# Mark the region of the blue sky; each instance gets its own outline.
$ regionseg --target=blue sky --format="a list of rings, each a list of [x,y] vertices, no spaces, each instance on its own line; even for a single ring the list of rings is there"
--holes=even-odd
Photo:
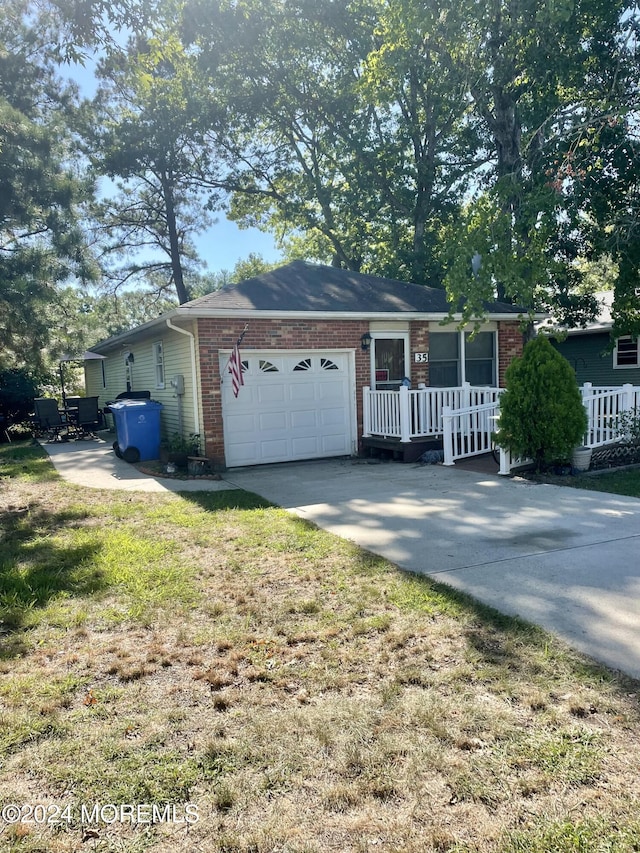
[[[215,272],[222,270],[231,271],[239,260],[244,260],[252,253],[262,256],[265,261],[274,262],[282,256],[277,249],[271,236],[255,229],[239,229],[237,225],[220,215],[218,222],[203,234],[198,236],[195,241],[201,258],[206,262],[208,271]]]

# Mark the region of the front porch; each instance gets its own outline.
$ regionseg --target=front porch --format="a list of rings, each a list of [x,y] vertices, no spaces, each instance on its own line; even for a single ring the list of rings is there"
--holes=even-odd
[[[504,389],[487,387],[474,387],[467,383],[455,388],[435,388],[421,387],[414,391],[402,386],[396,391],[363,389],[363,449],[384,450],[403,462],[415,462],[429,449],[442,448],[445,465],[492,453],[494,446],[494,436],[499,415],[499,398]],[[588,418],[588,428],[583,442],[586,447],[595,448],[613,443],[619,438],[617,421],[622,412],[640,412],[640,387],[625,385],[615,388],[597,388],[586,382],[581,391]],[[528,461],[512,458],[507,451],[500,449],[499,473],[505,475]]]
[[[475,387],[466,383],[456,388],[437,388],[421,387],[414,391],[402,386],[397,390],[372,391],[368,386],[363,389],[363,449],[383,449],[405,462],[417,461],[427,449],[444,449],[444,464],[452,464],[458,459],[490,452],[493,446],[492,436],[501,388]]]

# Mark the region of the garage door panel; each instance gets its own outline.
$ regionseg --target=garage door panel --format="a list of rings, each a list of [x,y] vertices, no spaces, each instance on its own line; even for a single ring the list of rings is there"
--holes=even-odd
[[[318,414],[315,409],[312,410],[306,410],[294,411],[290,413],[290,425],[293,430],[315,429],[317,425],[317,416]]]
[[[345,435],[341,433],[338,434],[326,435],[321,438],[321,451],[323,455],[349,453],[348,444]]]
[[[280,432],[287,429],[287,417],[285,412],[278,411],[276,412],[272,412],[260,413],[257,418],[258,424],[258,429],[262,432],[268,432],[274,430]]]
[[[304,438],[294,438],[291,443],[293,455],[297,458],[309,458],[317,455],[319,451],[319,442],[317,437],[308,437]]]
[[[319,401],[326,403],[342,402],[345,395],[345,387],[346,383],[332,383],[322,382],[317,387],[317,393]]]
[[[303,383],[297,382],[289,386],[289,400],[294,403],[314,403],[316,399],[316,389],[312,377],[308,377],[308,382]]]
[[[233,396],[230,382],[224,381],[222,388],[223,417],[226,461],[229,467],[346,454],[351,453],[355,412],[352,397],[352,359],[344,352],[285,353],[275,356],[271,353],[241,353],[245,364],[244,381],[237,398]],[[221,370],[227,361],[221,358]]]
[[[255,401],[258,405],[268,404],[283,403],[287,400],[287,389],[280,379],[278,382],[268,383],[264,385],[259,385],[254,388],[255,394],[252,395]]]
[[[233,415],[225,418],[225,422],[230,432],[236,435],[240,435],[244,434],[254,436],[259,428],[258,418],[253,415]]]
[[[265,440],[259,442],[260,457],[260,461],[266,462],[275,461],[280,461],[287,458],[288,453],[287,448],[287,440],[283,439]]]
[[[234,444],[234,453],[237,460],[235,465],[247,465],[258,464],[260,460],[258,448],[255,441],[245,442],[247,443],[238,442]]]
[[[322,427],[332,427],[341,426],[346,427],[346,421],[344,409],[340,408],[334,408],[330,409],[323,409],[318,412],[319,418],[319,422]]]

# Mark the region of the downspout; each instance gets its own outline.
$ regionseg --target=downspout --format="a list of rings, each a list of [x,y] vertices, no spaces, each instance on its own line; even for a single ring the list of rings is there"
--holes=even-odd
[[[170,318],[165,318],[166,325],[170,329],[188,336],[190,340],[191,364],[194,418],[194,434],[200,434],[198,394],[197,390],[198,384],[197,380],[196,365],[195,337],[193,333],[185,329],[179,327],[172,324]]]

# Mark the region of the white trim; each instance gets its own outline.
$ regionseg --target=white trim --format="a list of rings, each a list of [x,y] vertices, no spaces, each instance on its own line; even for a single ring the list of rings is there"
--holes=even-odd
[[[92,349],[99,354],[121,344],[127,345],[142,335],[152,332],[156,326],[166,324],[169,328],[189,334],[193,333],[173,324],[173,320],[195,321],[199,319],[265,319],[298,320],[303,319],[377,321],[407,322],[414,321],[439,323],[444,320],[450,320],[450,326],[460,322],[461,315],[457,314],[450,318],[449,313],[401,312],[371,313],[312,311],[283,311],[236,309],[215,310],[177,308],[167,314],[132,329],[109,338],[95,345]],[[490,322],[521,322],[525,315],[521,314],[489,314]],[[547,314],[534,314],[531,318],[533,322],[545,320]],[[440,327],[446,331],[445,326]]]
[[[155,377],[155,386],[156,390],[163,390],[165,387],[165,370],[164,349],[162,340],[157,340],[152,343],[152,355]],[[162,373],[162,381],[160,382],[158,378],[160,369]]]
[[[473,327],[467,326],[460,330],[456,329],[447,329],[443,327],[436,329],[430,329],[428,334],[433,335],[446,333],[453,334],[457,333],[459,337],[458,353],[459,365],[459,375],[458,380],[461,386],[467,382],[466,371],[466,344],[465,335],[470,334],[474,331]],[[494,342],[493,371],[493,383],[490,387],[499,387],[499,355],[498,351],[499,341],[499,331],[496,324],[488,323],[476,330],[480,333],[484,332],[492,334]],[[429,363],[431,364],[439,362],[432,362],[431,357]]]
[[[243,318],[247,319],[318,319],[329,320],[333,319],[344,320],[386,321],[405,322],[417,320],[427,322],[440,322],[448,319],[451,324],[459,323],[462,318],[461,314],[451,315],[445,312],[428,312],[406,311],[387,312],[319,311],[289,311],[238,309],[191,309],[177,308],[175,316],[203,319]],[[513,313],[504,314],[490,313],[487,318],[493,321],[507,321],[518,322],[523,320],[526,315]],[[545,319],[547,314],[533,314],[532,321]]]
[[[392,339],[404,340],[404,348],[405,376],[411,379],[410,337],[410,331],[388,330],[383,330],[379,329],[370,331],[372,340],[370,350],[370,385],[372,389],[377,390],[375,374],[375,341],[381,339],[383,340]]]
[[[633,341],[633,337],[628,334],[617,339],[616,340],[613,352],[612,361],[612,368],[615,370],[625,370],[629,369],[636,370],[640,367],[640,339],[636,338],[635,342],[636,344],[636,360],[634,364],[617,364],[618,354],[618,340],[629,340]]]

